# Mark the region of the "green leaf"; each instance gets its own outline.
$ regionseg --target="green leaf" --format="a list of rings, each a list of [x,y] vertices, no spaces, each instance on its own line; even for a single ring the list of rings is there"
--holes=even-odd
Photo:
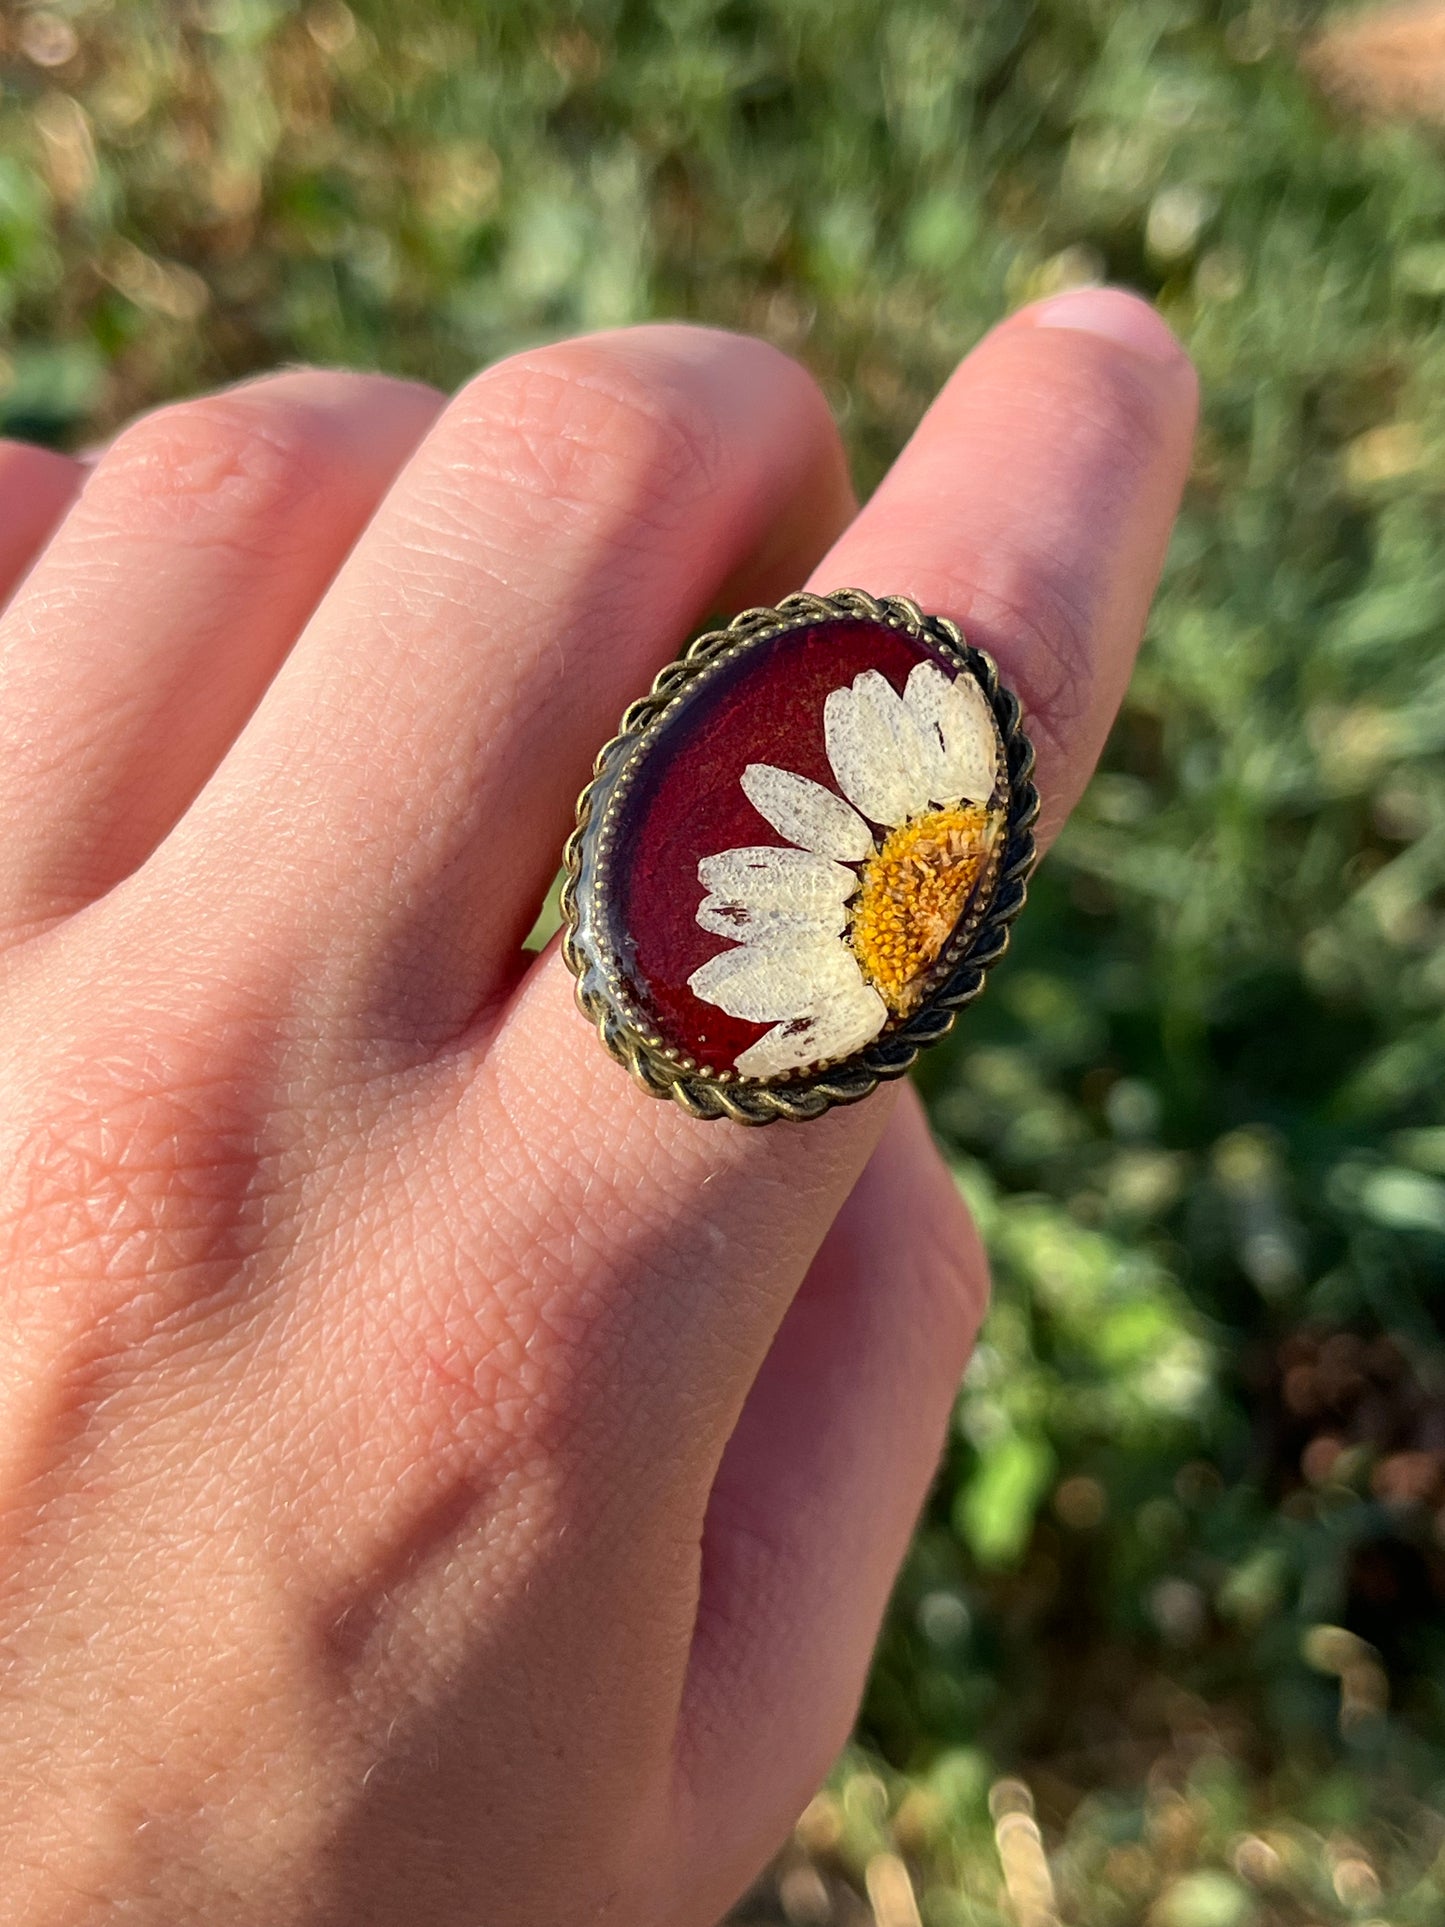
[[[976,1557],[985,1565],[1000,1566],[1015,1562],[1028,1540],[1041,1498],[1049,1485],[1055,1466],[1055,1455],[1046,1441],[1037,1435],[1009,1434],[984,1452],[974,1478],[961,1493],[955,1511],[955,1526]]]

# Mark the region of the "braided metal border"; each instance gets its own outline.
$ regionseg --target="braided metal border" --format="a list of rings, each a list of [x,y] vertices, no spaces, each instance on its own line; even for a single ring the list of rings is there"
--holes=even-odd
[[[948,1034],[959,1012],[982,991],[987,971],[1007,949],[1010,927],[1024,904],[1027,881],[1037,859],[1033,829],[1040,803],[1032,778],[1035,753],[1022,724],[1020,702],[1001,682],[993,658],[966,642],[957,626],[900,596],[874,598],[859,590],[846,588],[825,597],[802,592],[785,597],[776,607],[745,610],[724,628],[704,634],[658,674],[650,692],[626,710],[617,733],[596,758],[593,777],[578,799],[576,826],[564,850],[562,954],[575,979],[577,1002],[607,1048],[653,1096],[675,1100],[696,1117],[754,1124],[810,1119],[837,1104],[858,1102],[885,1080],[906,1074],[922,1050]],[[946,975],[917,1011],[853,1057],[796,1078],[769,1084],[717,1078],[643,1036],[613,993],[594,891],[609,800],[653,724],[708,667],[747,644],[789,630],[840,617],[883,623],[929,641],[975,675],[988,698],[1004,747],[1009,790],[1005,833],[989,898],[976,923],[965,922],[944,955]]]

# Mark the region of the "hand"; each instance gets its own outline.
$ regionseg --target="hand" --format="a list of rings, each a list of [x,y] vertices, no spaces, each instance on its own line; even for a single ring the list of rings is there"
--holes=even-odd
[[[0,1886],[14,1927],[86,1923],[708,1927],[778,1843],[846,1735],[885,1598],[931,1472],[986,1289],[984,1259],[908,1089],[799,1127],[704,1125],[636,1090],[579,1018],[560,957],[522,953],[596,747],[701,618],[811,584],[910,594],[991,650],[1028,707],[1049,834],[1080,794],[1124,687],[1189,456],[1194,377],[1161,322],[1130,296],[1093,291],[1022,313],[965,361],[874,498],[856,518],[837,434],[809,377],[759,342],[669,325],[580,340],[507,360],[452,399],[383,377],[295,371],[159,411],[124,432],[93,470],[13,446],[0,457],[0,777],[0,1748]]]

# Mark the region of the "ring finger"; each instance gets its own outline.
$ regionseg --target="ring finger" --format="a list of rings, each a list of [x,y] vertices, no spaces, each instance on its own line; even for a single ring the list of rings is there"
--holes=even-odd
[[[159,410],[131,426],[102,455],[83,492],[0,621],[0,933],[31,930],[99,896],[142,861],[190,801],[245,719],[387,485],[442,403],[434,391],[413,383],[320,370],[294,372]]]

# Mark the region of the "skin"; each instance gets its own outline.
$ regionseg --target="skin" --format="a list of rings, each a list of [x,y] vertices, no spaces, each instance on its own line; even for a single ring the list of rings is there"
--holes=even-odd
[[[1132,296],[1095,291],[1015,315],[967,358],[861,514],[824,399],[803,370],[761,342],[679,326],[648,327],[535,350],[484,372],[454,398],[372,375],[295,371],[160,410],[130,427],[88,468],[13,445],[0,454],[0,1766],[0,1888],[15,1927],[127,1924],[708,1927],[778,1844],[847,1733],[886,1596],[930,1476],[987,1289],[984,1256],[909,1089],[765,1133],[700,1123],[638,1091],[590,1038],[559,956],[521,953],[593,753],[705,613],[843,584],[912,595],[994,652],[1030,714],[1050,835],[1086,783],[1128,675],[1189,458],[1195,381],[1161,322]]]

